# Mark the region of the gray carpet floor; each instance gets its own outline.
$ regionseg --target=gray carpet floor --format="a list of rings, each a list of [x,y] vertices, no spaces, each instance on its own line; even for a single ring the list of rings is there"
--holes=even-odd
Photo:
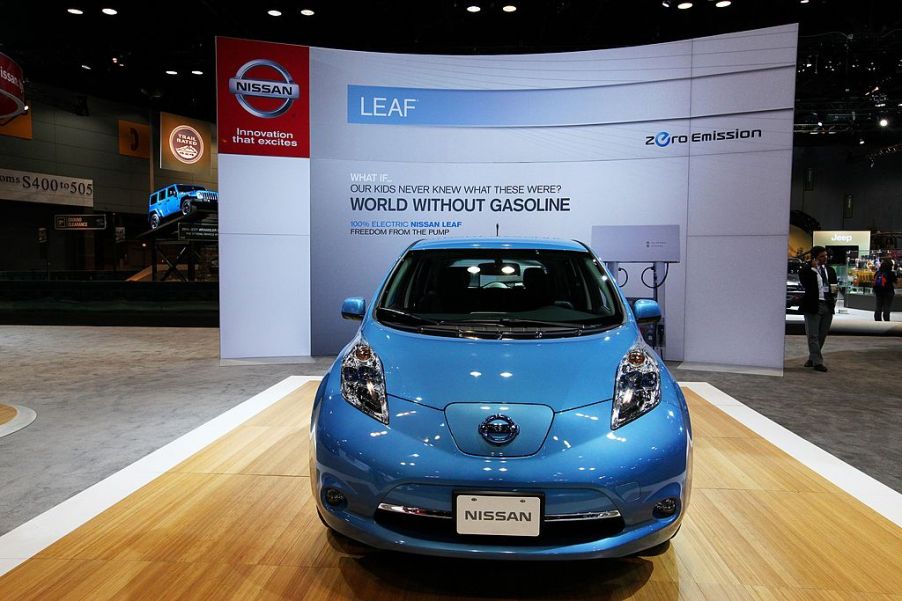
[[[268,387],[291,375],[321,375],[333,361],[328,357],[301,364],[220,366],[218,330],[197,328],[118,328],[30,326],[0,326],[0,403],[24,405],[37,411],[37,420],[27,428],[0,439],[0,534],[5,533]],[[675,370],[678,380],[709,382],[786,427],[897,490],[902,491],[902,391],[898,372],[902,366],[902,338],[844,336],[829,338],[825,350],[829,373],[817,373],[801,367],[805,357],[803,337],[786,337],[786,369],[784,378]]]

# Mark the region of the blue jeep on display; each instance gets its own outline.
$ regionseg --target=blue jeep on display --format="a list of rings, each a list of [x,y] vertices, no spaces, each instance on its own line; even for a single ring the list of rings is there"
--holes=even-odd
[[[197,185],[173,184],[160,189],[149,195],[148,221],[151,229],[156,229],[165,218],[175,214],[188,215],[194,212],[197,208],[216,209],[218,205],[218,193]]]

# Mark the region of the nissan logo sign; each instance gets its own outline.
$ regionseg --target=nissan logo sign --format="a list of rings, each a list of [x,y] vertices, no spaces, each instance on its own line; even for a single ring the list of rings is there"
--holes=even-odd
[[[256,59],[245,63],[229,81],[229,91],[234,95],[241,106],[252,115],[263,118],[273,118],[281,116],[289,110],[294,101],[300,97],[300,89],[286,69],[276,62],[265,59]],[[248,72],[258,67],[266,67],[276,72],[278,79],[257,79],[246,77]],[[265,109],[252,104],[251,98],[282,99],[274,108]]]
[[[489,443],[496,446],[501,446],[509,443],[515,439],[519,433],[519,427],[510,417],[500,414],[495,414],[485,419],[479,426],[479,432],[484,439]]]

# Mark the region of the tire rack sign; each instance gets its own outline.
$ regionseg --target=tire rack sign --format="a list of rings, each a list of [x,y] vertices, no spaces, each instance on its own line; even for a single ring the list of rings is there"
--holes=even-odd
[[[0,199],[29,202],[68,205],[84,207],[94,207],[94,187],[93,180],[5,169],[0,169]]]
[[[107,225],[105,214],[82,214],[78,215],[54,215],[54,230],[105,230]]]

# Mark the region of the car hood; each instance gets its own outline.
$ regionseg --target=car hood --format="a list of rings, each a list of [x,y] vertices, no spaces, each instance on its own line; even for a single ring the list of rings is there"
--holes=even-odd
[[[639,339],[635,325],[630,323],[595,334],[578,337],[537,340],[476,340],[425,335],[391,328],[369,320],[360,332],[381,359],[384,368],[387,394],[442,410],[449,404],[463,402],[538,404],[547,405],[557,412],[612,399],[617,366],[625,354]]]

